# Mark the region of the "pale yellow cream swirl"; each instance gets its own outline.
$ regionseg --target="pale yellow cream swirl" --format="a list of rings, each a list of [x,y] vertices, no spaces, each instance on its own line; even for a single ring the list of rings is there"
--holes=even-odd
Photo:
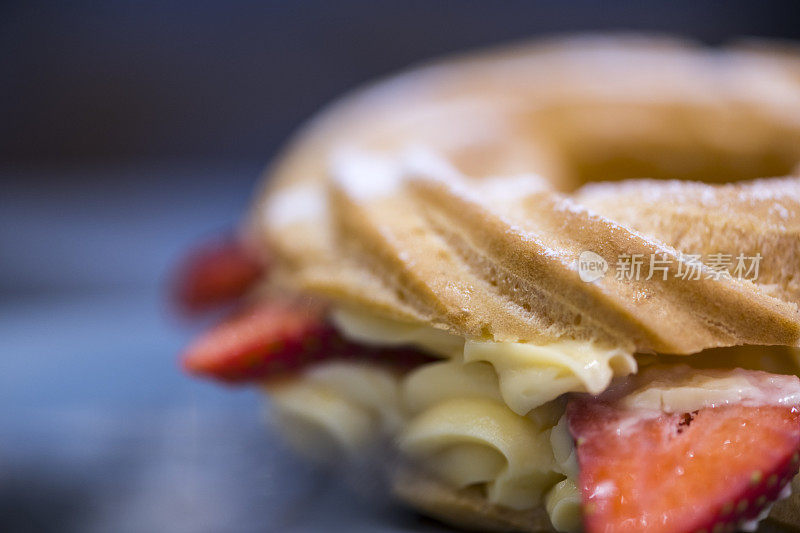
[[[411,344],[431,353],[449,357],[465,363],[488,362],[497,373],[500,399],[517,414],[523,415],[567,392],[587,392],[598,394],[607,388],[613,377],[635,373],[638,367],[630,349],[609,346],[590,341],[565,340],[543,344],[465,340],[460,337],[429,326],[380,318],[349,310],[340,309],[333,313],[335,322],[344,335],[356,341],[379,345]]]

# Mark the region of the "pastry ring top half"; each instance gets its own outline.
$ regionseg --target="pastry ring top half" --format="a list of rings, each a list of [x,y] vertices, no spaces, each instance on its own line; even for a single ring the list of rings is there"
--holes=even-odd
[[[744,344],[800,346],[800,92],[800,51],[761,43],[715,50],[665,38],[584,36],[494,49],[427,64],[357,91],[330,106],[307,124],[270,168],[248,218],[247,232],[276,262],[275,283],[284,289],[311,294],[337,305],[404,321],[422,322],[469,338],[502,341],[546,342],[564,338],[603,341],[645,352],[688,354],[708,348]]]

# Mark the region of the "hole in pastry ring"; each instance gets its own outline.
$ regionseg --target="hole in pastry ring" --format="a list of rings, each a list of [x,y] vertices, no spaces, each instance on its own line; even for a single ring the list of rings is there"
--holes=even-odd
[[[514,45],[461,56],[408,71],[344,97],[304,128],[273,173],[276,180],[312,179],[327,172],[329,152],[337,145],[355,145],[384,151],[422,144],[447,155],[448,159],[466,173],[479,176],[534,171],[566,191],[589,181],[637,178],[691,179],[718,183],[750,178],[787,175],[800,163],[800,53],[761,45],[731,49],[701,48],[682,41],[639,37],[584,37]]]

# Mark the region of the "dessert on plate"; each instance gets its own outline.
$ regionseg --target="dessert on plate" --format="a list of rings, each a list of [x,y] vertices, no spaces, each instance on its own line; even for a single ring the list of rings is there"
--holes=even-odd
[[[800,500],[790,492],[800,465],[800,179],[800,53],[789,46],[757,42],[718,50],[669,39],[634,36],[581,36],[487,50],[424,65],[345,96],[303,127],[265,175],[264,183],[237,238],[196,251],[180,270],[178,295],[186,310],[200,311],[234,303],[236,310],[185,349],[183,364],[193,374],[263,388],[279,430],[299,452],[321,459],[374,459],[386,467],[395,496],[421,512],[461,528],[502,531],[679,532],[753,530],[763,518],[800,528]]]

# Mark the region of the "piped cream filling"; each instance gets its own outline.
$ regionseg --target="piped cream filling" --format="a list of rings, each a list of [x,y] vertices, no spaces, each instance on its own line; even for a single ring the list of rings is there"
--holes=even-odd
[[[339,309],[333,313],[334,322],[343,334],[354,341],[377,345],[412,345],[431,353],[465,363],[488,362],[496,371],[501,398],[515,413],[522,415],[568,392],[589,392],[596,395],[606,389],[614,377],[637,373],[637,363],[630,350],[588,341],[566,340],[544,344],[466,340],[460,337],[429,326],[400,322],[367,315],[349,310]]]
[[[443,361],[422,366],[408,375],[402,383],[402,394],[409,421],[397,438],[398,446],[403,454],[418,461],[458,488],[479,484],[485,485],[487,498],[490,502],[516,509],[525,509],[538,505],[547,489],[560,480],[549,433],[563,410],[563,405],[549,406],[530,416],[518,415],[502,401],[496,376],[491,366],[485,363],[463,363],[456,361]]]
[[[325,362],[308,369],[296,378],[266,386],[271,402],[274,423],[292,447],[303,454],[316,459],[329,460],[335,457],[351,457],[374,444],[383,436],[395,434],[403,426],[403,420],[399,384],[396,375],[381,367],[345,362]]]
[[[636,373],[637,363],[632,353],[616,347],[605,347],[592,342],[569,340],[565,340],[545,345],[537,345],[525,343],[466,341],[463,358],[465,363],[483,361],[492,365],[498,377],[500,390],[504,401],[515,413],[524,414],[568,392],[586,392],[598,394],[607,388],[615,376],[623,376]]]
[[[414,346],[428,353],[443,357],[456,357],[464,351],[464,339],[444,331],[422,324],[418,324],[387,319],[341,308],[333,310],[331,317],[338,330],[344,335],[353,341],[369,345],[384,346]]]
[[[576,341],[564,341],[543,346],[518,343],[469,342],[446,332],[422,325],[402,323],[340,310],[334,313],[334,321],[345,335],[359,342],[378,345],[413,345],[447,359],[421,366],[403,377],[381,367],[355,363],[325,362],[306,370],[298,379],[268,387],[279,427],[295,447],[313,456],[356,455],[382,438],[393,438],[399,451],[454,487],[483,486],[488,502],[514,509],[528,509],[544,504],[555,529],[563,532],[580,530],[580,496],[577,486],[578,468],[572,438],[568,431],[561,396],[567,392],[603,393],[614,377],[637,373],[637,362],[628,351]],[[771,399],[756,395],[764,386],[741,371],[695,370],[687,366],[645,369],[644,373],[656,379],[634,379],[645,384],[628,392],[626,401],[632,408],[643,411],[684,412],[737,401],[798,401],[796,379],[765,374],[763,379],[772,379],[775,393]]]
[[[759,405],[795,405],[800,403],[800,383],[795,376],[778,375],[735,369],[714,369],[698,370],[685,365],[665,367],[656,367],[648,369],[636,379],[645,383],[626,395],[623,401],[625,407],[634,410],[657,413],[685,413],[702,409],[732,404]]]

